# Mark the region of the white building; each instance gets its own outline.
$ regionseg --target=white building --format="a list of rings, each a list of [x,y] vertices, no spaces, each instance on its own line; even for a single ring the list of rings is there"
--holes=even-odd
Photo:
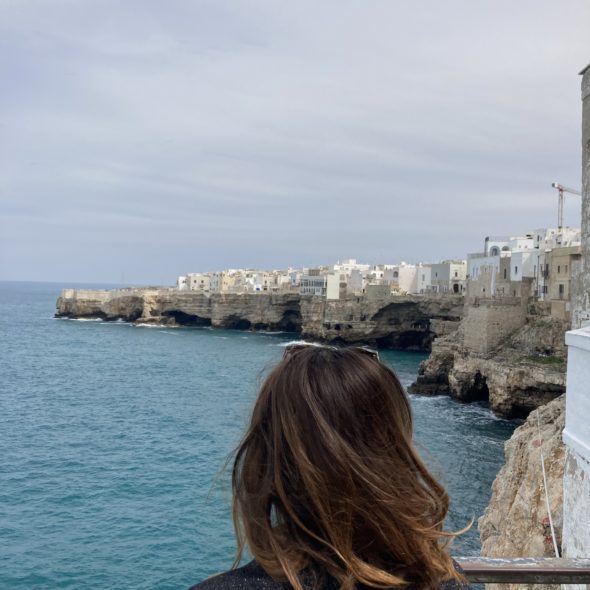
[[[486,256],[499,256],[502,251],[509,251],[509,244],[510,238],[506,236],[487,236],[484,241],[484,250],[483,254]]]
[[[467,260],[447,260],[442,262],[431,265],[431,291],[441,293],[463,293],[465,289],[467,270]]]
[[[509,252],[504,251],[496,255],[487,255],[484,253],[471,253],[467,255],[467,278],[471,280],[475,280],[484,273],[488,273],[497,274],[499,271],[501,255],[509,256]]]
[[[363,275],[363,271],[359,269],[354,269],[350,271],[347,277],[347,291],[349,294],[358,295],[362,294],[365,286],[365,280]]]
[[[419,294],[423,294],[431,290],[431,265],[419,263],[417,267],[416,280],[416,288],[415,293]]]
[[[346,292],[347,278],[346,274],[342,273],[333,272],[326,275],[326,298],[330,300],[336,300],[341,298]]]
[[[188,273],[186,276],[187,289],[193,291],[199,291],[205,293],[209,293],[211,288],[211,279],[209,273]]]
[[[353,271],[358,271],[365,272],[371,270],[371,265],[358,263],[356,259],[346,259],[342,261],[339,261],[335,264],[331,266],[331,270],[338,272],[349,274]]]
[[[322,297],[326,295],[327,285],[327,274],[321,274],[319,269],[309,269],[307,274],[302,275],[300,282],[299,291],[301,295],[310,295]]]
[[[210,273],[210,293],[216,293],[229,292],[233,286],[235,281],[234,278],[235,271],[231,270],[226,271],[216,272]]]

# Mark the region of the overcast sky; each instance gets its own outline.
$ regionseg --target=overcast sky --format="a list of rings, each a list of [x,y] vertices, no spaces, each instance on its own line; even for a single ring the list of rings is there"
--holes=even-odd
[[[370,263],[432,261],[480,250],[487,234],[520,234],[530,228],[556,225],[557,201],[552,181],[580,188],[580,71],[590,60],[590,2],[586,0],[395,1],[168,0],[0,0],[0,279],[142,283],[172,283],[180,273],[236,267],[278,268],[329,263],[349,256]],[[579,197],[568,197],[566,225],[579,225]]]

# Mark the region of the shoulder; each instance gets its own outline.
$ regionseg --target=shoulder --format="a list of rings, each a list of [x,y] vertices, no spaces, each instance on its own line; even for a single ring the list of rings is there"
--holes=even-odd
[[[447,580],[441,583],[438,590],[471,590],[471,585],[466,580],[462,582],[453,579],[451,580]],[[453,558],[453,564],[455,569],[460,575],[465,576],[465,572],[457,562]]]
[[[189,590],[248,590],[250,589],[279,590],[285,586],[280,582],[273,580],[256,561],[252,561],[245,566],[216,575],[192,586]]]

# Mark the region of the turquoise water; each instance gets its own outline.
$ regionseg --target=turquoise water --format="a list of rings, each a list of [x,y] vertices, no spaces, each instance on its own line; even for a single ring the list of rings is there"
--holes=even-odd
[[[291,335],[207,330],[134,327],[126,324],[51,319],[60,285],[0,283],[0,589],[37,588],[183,588],[231,565],[234,547],[226,476],[219,473],[226,457],[238,441],[257,388],[260,371],[279,359]],[[489,499],[491,483],[503,461],[503,445],[516,424],[496,419],[484,406],[458,404],[445,397],[413,397],[417,440],[422,451],[449,488],[453,501],[448,527],[460,527],[481,514]],[[396,369],[405,385],[413,380],[424,354],[384,351],[381,358]],[[477,554],[479,547],[476,527],[455,543],[455,555]]]

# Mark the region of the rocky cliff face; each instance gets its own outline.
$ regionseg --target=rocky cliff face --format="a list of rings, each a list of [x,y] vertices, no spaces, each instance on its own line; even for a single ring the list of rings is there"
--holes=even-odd
[[[56,317],[78,318],[83,317],[96,317],[111,321],[122,319],[126,321],[174,326],[209,326],[232,329],[280,330],[290,332],[300,332],[302,324],[298,294],[283,294],[261,295],[256,294],[207,296],[199,293],[182,292],[172,289],[120,289],[111,291],[65,290],[57,301]]]
[[[410,392],[422,394],[446,394],[461,401],[488,401],[493,411],[500,416],[508,418],[524,418],[533,410],[565,393],[565,351],[564,336],[567,326],[565,322],[549,317],[532,316],[491,352],[478,352],[466,346],[462,325],[451,335],[437,340],[428,359],[422,363],[416,383],[410,387]]]
[[[463,314],[463,302],[461,296],[439,297],[415,296],[398,296],[386,299],[369,299],[361,297],[338,301],[331,301],[321,298],[304,298],[301,302],[303,321],[302,336],[332,342],[355,343],[365,343],[376,347],[413,350],[429,350],[434,339],[454,331]]]
[[[506,462],[494,481],[490,503],[478,524],[482,545],[481,555],[488,557],[555,557],[549,523],[541,465],[541,451],[544,457],[547,480],[547,492],[559,549],[561,554],[561,536],[563,513],[563,480],[565,457],[565,447],[561,438],[565,420],[565,395],[531,413],[525,423],[515,430],[512,437],[506,442],[505,449]],[[501,590],[507,586],[487,585],[488,590]],[[511,590],[517,589],[519,585],[510,585]],[[541,587],[535,584],[531,589]]]
[[[374,299],[362,297],[333,301],[315,297],[302,297],[297,293],[259,294],[218,294],[206,295],[194,292],[182,292],[172,289],[122,289],[110,291],[92,291],[65,289],[57,302],[56,317],[85,318],[95,317],[110,321],[121,319],[132,322],[187,326],[209,326],[232,329],[275,330],[301,333],[303,337],[327,342],[362,343],[385,348],[428,350],[433,339],[455,331],[463,311],[463,302],[460,296],[439,297],[409,296]]]

